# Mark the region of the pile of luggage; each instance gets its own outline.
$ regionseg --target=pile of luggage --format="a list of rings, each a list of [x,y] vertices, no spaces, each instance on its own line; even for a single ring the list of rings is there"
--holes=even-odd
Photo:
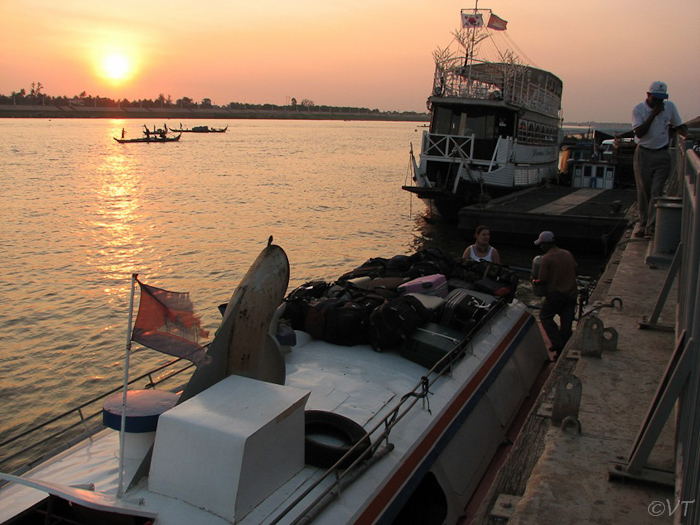
[[[389,258],[373,258],[341,276],[335,282],[311,281],[293,290],[286,298],[282,318],[295,329],[305,331],[315,338],[339,345],[350,346],[369,343],[376,352],[397,349],[410,354],[411,338],[420,338],[423,333],[438,330],[441,334],[440,339],[463,341],[485,316],[499,304],[512,300],[518,284],[517,275],[505,267],[485,262],[455,260],[445,252],[437,248],[427,248],[410,255],[399,255]]]

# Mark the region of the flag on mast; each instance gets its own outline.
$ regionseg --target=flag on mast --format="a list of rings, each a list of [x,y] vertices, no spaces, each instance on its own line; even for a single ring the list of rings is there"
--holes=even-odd
[[[495,14],[491,13],[487,26],[488,28],[496,30],[506,30],[508,21],[502,19]]]
[[[463,28],[476,28],[483,27],[483,17],[481,13],[476,13],[462,12],[461,15]]]
[[[211,359],[199,343],[200,338],[207,338],[210,333],[202,328],[200,319],[194,312],[194,306],[187,292],[173,292],[147,285],[136,279],[139,284],[141,292],[138,314],[132,331],[131,340],[150,348],[171,355],[189,360],[198,366],[205,364]]]

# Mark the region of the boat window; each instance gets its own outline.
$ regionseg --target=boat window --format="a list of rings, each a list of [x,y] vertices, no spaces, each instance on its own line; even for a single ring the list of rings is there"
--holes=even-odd
[[[508,136],[512,133],[515,120],[513,115],[507,112],[502,112],[498,114],[494,114],[492,109],[481,111],[472,107],[469,111],[456,111],[443,107],[434,108],[431,133],[467,137],[474,135],[476,139],[494,140],[499,136]]]
[[[453,125],[453,113],[450,109],[442,107],[437,107],[434,112],[433,123],[431,132],[439,134],[456,134],[456,124]]]
[[[551,126],[526,120],[521,120],[519,124],[518,137],[519,142],[526,144],[553,144],[557,142],[558,128],[554,126]]]
[[[512,136],[514,131],[514,119],[511,115],[507,114],[498,115],[496,122],[496,136],[506,137],[508,136]]]
[[[467,136],[475,135],[475,139],[493,139],[495,132],[495,117],[492,115],[488,115],[484,116],[468,116],[466,120],[466,127],[460,135]]]
[[[440,485],[435,476],[432,472],[428,472],[424,477],[392,523],[396,525],[419,524],[440,523],[444,523],[447,516],[447,499]]]

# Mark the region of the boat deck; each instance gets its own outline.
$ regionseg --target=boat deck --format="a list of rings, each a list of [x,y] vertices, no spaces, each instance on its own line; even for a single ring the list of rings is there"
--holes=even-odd
[[[579,246],[584,243],[602,247],[605,252],[619,239],[629,222],[628,213],[636,198],[636,192],[632,189],[624,188],[607,190],[587,188],[575,188],[551,185],[546,185],[514,193],[491,201],[487,206],[473,205],[462,208],[459,213],[459,229],[470,235],[480,224],[488,225],[490,230],[506,236],[510,242],[531,242],[542,230],[553,230],[562,246]]]

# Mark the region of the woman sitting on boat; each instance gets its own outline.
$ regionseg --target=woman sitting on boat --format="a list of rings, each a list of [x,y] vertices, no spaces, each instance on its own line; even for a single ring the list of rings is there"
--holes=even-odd
[[[476,241],[474,244],[467,247],[462,257],[462,260],[481,260],[498,264],[500,264],[500,256],[497,250],[490,245],[490,231],[487,226],[481,225],[476,228],[474,236]]]

